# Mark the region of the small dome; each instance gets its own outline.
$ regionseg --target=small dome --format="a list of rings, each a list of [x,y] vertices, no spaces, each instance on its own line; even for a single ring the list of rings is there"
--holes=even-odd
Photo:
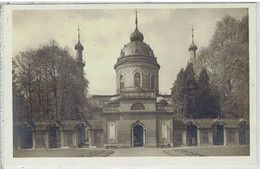
[[[84,50],[84,49],[83,45],[79,42],[75,45],[75,50]]]
[[[166,100],[162,97],[157,97],[156,100],[156,102],[162,102]]]
[[[123,57],[128,56],[139,55],[143,56],[154,57],[154,55],[153,51],[148,44],[145,43],[140,41],[133,41],[131,42],[124,46],[124,47],[121,51],[121,52],[120,56]]]
[[[168,105],[167,101],[162,97],[160,96],[156,98],[156,102],[162,104],[166,105],[167,103]]]
[[[192,50],[197,50],[198,49],[195,43],[193,41],[189,47],[189,51]]]
[[[116,97],[112,97],[110,100],[110,102],[117,102],[119,100],[120,96],[114,96]]]
[[[130,39],[132,43],[134,41],[139,41],[143,42],[144,38],[143,34],[139,31],[137,27],[136,27],[135,31],[130,35]]]

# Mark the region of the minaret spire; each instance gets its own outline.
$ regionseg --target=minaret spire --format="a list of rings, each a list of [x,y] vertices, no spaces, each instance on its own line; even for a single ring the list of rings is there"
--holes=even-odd
[[[136,21],[135,19],[136,29],[138,26],[138,21],[137,14],[137,10],[135,11],[136,15]]]
[[[193,25],[191,31],[192,29],[192,42],[194,42],[194,28]]]
[[[83,59],[82,58],[82,52],[84,49],[83,45],[80,43],[80,29],[78,24],[78,30],[77,28],[78,34],[78,41],[76,45],[75,44],[76,56],[76,60],[78,64],[78,68],[80,71],[82,76],[84,76],[84,72],[83,70],[85,66],[85,63]]]
[[[80,29],[78,24],[78,30],[77,28],[78,32],[78,42],[80,42]]]
[[[190,51],[190,62],[194,59],[196,58],[196,51],[198,48],[194,42],[194,28],[192,24],[192,30],[191,28],[192,34],[192,41],[191,45],[190,45],[188,50]]]

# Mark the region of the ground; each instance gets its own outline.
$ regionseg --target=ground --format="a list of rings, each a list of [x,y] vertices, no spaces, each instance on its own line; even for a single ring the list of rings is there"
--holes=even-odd
[[[247,146],[235,146],[231,147],[217,146],[205,146],[201,147],[188,147],[168,148],[142,148],[144,147],[136,148],[115,149],[113,149],[114,153],[110,154],[109,157],[123,157],[144,156],[248,156],[249,154],[249,147]]]
[[[79,148],[81,149],[76,148],[72,148],[70,149],[58,149],[40,150],[24,150],[14,151],[14,157],[105,157],[109,155],[114,152],[112,150],[100,149],[93,149]]]
[[[148,148],[138,147],[136,148],[127,148],[117,149],[113,149],[114,153],[110,154],[109,157],[129,157],[152,156],[167,156],[169,155],[164,152],[167,149],[157,148]]]
[[[202,147],[189,147],[167,148],[146,148],[142,147],[136,148],[109,149],[100,149],[102,148],[94,149],[88,149],[84,148],[76,149],[78,148],[72,149],[62,149],[40,150],[24,150],[14,151],[14,157],[107,157],[105,156],[114,157],[130,157],[153,156],[249,156],[249,146],[232,146],[228,147],[220,146],[204,146]]]

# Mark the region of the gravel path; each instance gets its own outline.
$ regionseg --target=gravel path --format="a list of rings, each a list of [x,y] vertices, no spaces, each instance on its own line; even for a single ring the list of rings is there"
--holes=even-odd
[[[163,148],[147,148],[139,147],[137,148],[127,148],[117,149],[113,149],[114,153],[113,153],[107,157],[132,157],[149,156],[170,156],[163,151],[167,150]]]

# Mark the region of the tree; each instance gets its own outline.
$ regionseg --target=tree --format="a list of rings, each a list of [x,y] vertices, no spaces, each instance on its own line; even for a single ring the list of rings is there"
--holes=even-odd
[[[198,114],[198,118],[216,118],[219,112],[220,112],[219,103],[218,97],[216,93],[213,92],[209,83],[209,78],[207,72],[205,68],[204,67],[200,73],[200,75],[198,81],[198,88],[196,96],[196,102]]]
[[[189,63],[186,68],[185,70],[186,78],[185,82],[186,81],[184,89],[186,102],[186,116],[188,116],[192,115],[192,117],[196,118],[198,117],[198,113],[196,104],[196,94],[198,87],[198,86],[195,75],[193,68],[193,64],[191,63]]]
[[[249,65],[248,20],[248,16],[243,17],[241,20],[236,19],[230,16],[224,16],[221,21],[217,22],[216,27],[215,33],[210,42],[209,46],[199,51],[197,59],[193,62],[196,72],[197,77],[204,66],[207,70],[209,77],[209,83],[212,89],[218,93],[219,97],[220,104],[221,110],[221,115],[225,117],[243,117],[248,118],[249,108]]]
[[[173,108],[176,113],[176,118],[185,118],[190,117],[191,114],[195,119],[198,115],[197,114],[197,110],[195,102],[196,98],[196,91],[198,87],[198,86],[193,69],[193,64],[189,63],[185,69],[186,70],[181,69],[179,73],[172,89]]]
[[[175,82],[174,83],[171,94],[173,102],[173,109],[175,112],[175,114],[176,118],[181,119],[185,117],[186,107],[184,101],[185,99],[184,94],[185,96],[184,88],[183,88],[185,85],[185,73],[183,67],[178,74]]]
[[[80,69],[77,69],[77,63],[69,53],[68,49],[59,47],[57,43],[54,40],[38,49],[29,49],[25,52],[20,53],[13,59],[13,95],[14,99],[19,99],[20,112],[16,111],[23,119],[34,121],[41,120],[46,120],[85,119],[89,114],[89,104],[86,96],[88,87],[88,80],[81,74]]]

